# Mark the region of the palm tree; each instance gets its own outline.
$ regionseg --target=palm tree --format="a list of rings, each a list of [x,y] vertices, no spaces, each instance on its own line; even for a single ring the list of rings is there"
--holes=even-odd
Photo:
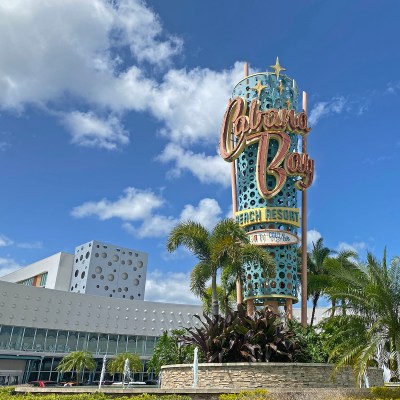
[[[217,224],[210,233],[201,223],[190,221],[182,222],[173,229],[168,237],[167,246],[168,251],[172,252],[182,245],[189,249],[198,259],[199,261],[192,270],[190,286],[192,292],[203,298],[206,288],[207,282],[211,277],[212,307],[212,316],[219,316],[219,305],[217,293],[217,273],[219,269],[229,269],[237,276],[241,276],[240,267],[247,262],[258,262],[267,277],[271,277],[274,265],[273,261],[267,253],[253,245],[250,245],[248,237],[242,228],[236,222],[231,219],[224,219]]]
[[[390,370],[392,377],[400,378],[400,257],[395,257],[387,267],[386,250],[381,264],[371,253],[368,253],[366,265],[359,264],[353,269],[342,268],[336,271],[335,279],[337,290],[331,289],[331,294],[337,298],[341,298],[344,302],[342,306],[348,312],[344,315],[332,316],[325,325],[333,332],[330,339],[331,347],[330,358],[336,361],[336,370],[346,365],[352,365],[359,381],[361,381],[366,372],[368,366],[375,365]]]
[[[110,373],[116,373],[123,374],[125,371],[125,365],[127,359],[128,361],[128,367],[131,372],[140,372],[142,369],[142,364],[138,355],[131,353],[120,353],[114,358],[109,360],[107,364],[107,371]]]
[[[333,252],[323,244],[323,238],[319,238],[317,243],[312,243],[312,251],[308,253],[307,257],[308,271],[307,295],[312,298],[312,312],[310,326],[312,326],[315,318],[315,311],[319,299],[324,290],[329,284],[330,279],[325,266],[326,258]]]
[[[217,296],[220,307],[221,314],[226,315],[228,312],[233,310],[236,303],[236,282],[232,282],[234,284],[227,288],[224,284],[220,285],[217,285]],[[212,305],[212,290],[211,286],[208,286],[202,296],[202,308],[206,314],[211,315]]]
[[[358,255],[356,252],[349,250],[343,250],[334,257],[326,257],[324,264],[326,287],[322,289],[322,294],[330,300],[332,305],[331,310],[331,317],[336,313],[338,301],[343,305],[344,303],[343,299],[337,298],[332,294],[332,287],[336,293],[338,290],[338,286],[340,282],[334,277],[337,275],[337,271],[344,270],[348,271],[353,270],[357,268],[356,260],[358,259]],[[346,309],[342,307],[341,313],[346,314]]]
[[[79,375],[83,370],[87,370],[92,371],[96,369],[96,363],[91,353],[87,351],[76,351],[70,353],[62,359],[56,369],[60,372],[66,372],[75,371],[76,375],[76,380],[78,384],[79,381]]]

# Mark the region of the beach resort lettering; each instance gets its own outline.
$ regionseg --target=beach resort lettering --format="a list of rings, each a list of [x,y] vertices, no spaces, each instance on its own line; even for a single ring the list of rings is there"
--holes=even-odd
[[[300,213],[298,208],[276,207],[267,207],[265,208],[256,208],[247,210],[243,210],[235,213],[236,220],[242,227],[250,225],[266,223],[270,222],[273,223],[280,223],[289,224],[300,228]]]

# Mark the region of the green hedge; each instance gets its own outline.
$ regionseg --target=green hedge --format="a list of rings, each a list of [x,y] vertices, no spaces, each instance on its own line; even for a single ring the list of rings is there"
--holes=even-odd
[[[103,393],[83,393],[79,394],[41,393],[26,393],[24,394],[15,392],[14,388],[6,387],[0,389],[0,400],[37,400],[38,396],[46,398],[43,400],[133,400],[191,400],[191,396],[185,396],[173,394],[171,395],[161,395],[145,394],[126,396],[113,396]],[[390,400],[400,400],[400,388],[378,387],[370,389],[370,396],[333,396],[332,399],[327,398],[324,400]],[[244,391],[237,394],[221,394],[218,400],[272,400],[276,398],[276,394],[269,394],[266,390],[259,389],[252,391]]]
[[[0,400],[37,400],[38,396],[45,397],[45,400],[116,400],[114,399],[123,400],[191,400],[191,396],[184,396],[172,394],[173,395],[161,395],[161,396],[150,394],[145,394],[126,396],[110,396],[103,393],[91,393],[71,394],[67,393],[63,394],[57,393],[24,393],[24,394],[15,392],[14,388],[6,387],[0,389]]]

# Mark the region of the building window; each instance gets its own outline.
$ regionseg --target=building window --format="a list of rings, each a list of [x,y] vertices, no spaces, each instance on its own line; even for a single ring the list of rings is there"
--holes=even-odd
[[[40,287],[45,287],[47,279],[48,273],[49,272],[46,272],[40,275],[39,284]]]

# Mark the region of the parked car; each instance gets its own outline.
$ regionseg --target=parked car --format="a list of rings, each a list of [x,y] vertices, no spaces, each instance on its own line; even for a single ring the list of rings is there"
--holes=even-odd
[[[32,381],[28,383],[30,384],[37,387],[52,387],[57,386],[60,384],[56,381],[47,381],[40,380],[36,381]]]

